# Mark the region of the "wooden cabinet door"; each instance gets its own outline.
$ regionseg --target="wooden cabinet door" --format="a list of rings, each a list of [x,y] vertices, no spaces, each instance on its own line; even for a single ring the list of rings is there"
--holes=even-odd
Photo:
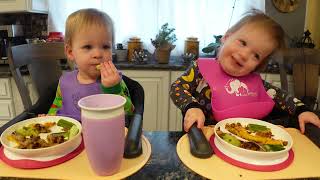
[[[0,0],[0,12],[6,13],[11,12],[31,12],[44,13],[48,13],[48,1],[46,0]]]
[[[182,115],[180,109],[176,107],[174,103],[172,101],[170,97],[169,102],[169,130],[172,131],[182,131]],[[169,87],[170,88],[172,83],[180,76],[182,75],[184,71],[171,71],[171,77]]]
[[[127,76],[137,81],[141,84],[144,89],[145,95],[144,110],[143,125],[143,129],[149,131],[168,131],[168,122],[169,90],[169,79],[170,71],[155,71],[145,70],[141,71],[133,70],[125,70],[121,72]]]
[[[11,83],[10,78],[0,78],[0,127],[15,116],[14,107],[12,98]]]
[[[18,115],[24,111],[24,107],[22,102],[21,97],[15,82],[13,78],[11,78],[11,85],[13,97],[12,98],[14,103],[15,113],[17,115]],[[38,99],[38,94],[32,83],[30,76],[25,75],[27,76],[23,76],[25,82],[29,91],[30,97],[33,105]]]

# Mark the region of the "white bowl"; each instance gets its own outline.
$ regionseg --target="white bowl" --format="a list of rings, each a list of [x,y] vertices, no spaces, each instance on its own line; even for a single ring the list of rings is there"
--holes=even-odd
[[[70,152],[75,149],[79,146],[82,140],[82,139],[81,135],[82,129],[80,122],[72,118],[61,116],[45,116],[43,117],[38,117],[25,120],[17,123],[7,128],[2,134],[0,140],[5,149],[13,153],[24,156],[25,157],[42,157],[55,156],[64,155],[69,152]],[[36,149],[22,149],[16,148],[16,143],[8,140],[8,136],[12,134],[15,130],[23,127],[33,123],[57,122],[58,122],[59,119],[63,119],[68,121],[71,122],[76,125],[79,130],[78,134],[73,137],[67,141],[60,144],[48,147]]]
[[[292,138],[288,132],[278,126],[272,124],[267,122],[255,119],[247,118],[229,118],[231,119],[226,119],[219,122],[215,125],[214,132],[220,147],[226,152],[230,152],[230,156],[235,156],[239,158],[243,157],[243,159],[249,159],[253,161],[262,162],[267,162],[278,161],[281,159],[286,159],[287,156],[288,158],[288,151],[292,148],[293,142]],[[227,142],[217,135],[217,130],[219,127],[221,131],[226,133],[230,133],[231,134],[224,126],[228,123],[241,123],[242,127],[248,124],[254,124],[263,125],[271,129],[272,134],[274,135],[273,138],[283,140],[288,142],[288,143],[284,148],[286,149],[279,151],[270,152],[256,151],[250,150],[238,147]]]

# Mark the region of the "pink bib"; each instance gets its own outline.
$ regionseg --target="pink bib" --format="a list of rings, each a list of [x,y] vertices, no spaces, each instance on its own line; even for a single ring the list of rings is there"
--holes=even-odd
[[[261,78],[258,74],[252,73],[246,76],[242,77],[234,77],[229,75],[225,73],[216,59],[199,59],[198,62],[199,69],[204,78],[210,86],[212,96],[211,97],[211,102],[214,119],[218,121],[229,118],[238,117],[243,117],[260,119],[266,116],[271,112],[274,105],[273,101],[266,92],[262,82]]]

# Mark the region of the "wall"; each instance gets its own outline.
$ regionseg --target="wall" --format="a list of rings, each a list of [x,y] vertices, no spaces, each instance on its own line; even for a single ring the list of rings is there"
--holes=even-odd
[[[315,48],[320,49],[320,23],[319,19],[320,15],[320,1],[318,0],[308,0],[307,4],[306,23],[306,29],[310,29],[309,30],[312,34],[311,33],[311,38],[313,39],[316,46]]]
[[[300,0],[298,8],[294,11],[289,13],[282,13],[277,10],[274,6],[272,2],[272,0],[265,0],[265,13],[271,17],[275,20],[280,24],[281,24],[284,30],[286,31],[289,38],[300,37],[303,35],[305,23],[306,6],[307,0]]]

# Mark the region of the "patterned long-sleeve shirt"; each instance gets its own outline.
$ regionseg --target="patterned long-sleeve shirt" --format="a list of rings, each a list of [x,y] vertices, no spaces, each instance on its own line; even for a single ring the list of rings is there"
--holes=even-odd
[[[204,113],[206,120],[214,120],[212,111],[211,102],[211,90],[201,73],[198,66],[197,61],[194,61],[184,73],[171,85],[170,96],[174,104],[181,110],[183,114],[190,108],[200,108]],[[274,86],[267,82],[263,81],[265,89],[270,96],[271,93],[273,99],[275,103],[276,108],[287,112],[291,115],[296,115],[306,110],[306,106],[298,99],[290,96],[285,92],[279,88]]]

